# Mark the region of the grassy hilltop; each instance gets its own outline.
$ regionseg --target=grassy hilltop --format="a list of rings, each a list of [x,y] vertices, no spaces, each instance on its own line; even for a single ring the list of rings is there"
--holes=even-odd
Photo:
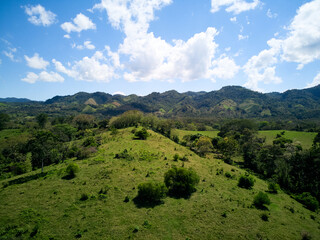
[[[320,215],[308,210],[281,190],[278,194],[267,193],[271,201],[268,210],[257,210],[252,204],[255,195],[260,191],[264,192],[268,191],[267,182],[255,177],[256,183],[250,191],[237,186],[239,177],[246,171],[227,164],[211,155],[206,158],[202,158],[186,148],[155,132],[148,130],[150,137],[146,140],[133,140],[132,127],[118,131],[114,136],[109,131],[101,134],[101,143],[96,154],[89,158],[82,160],[69,159],[63,163],[43,168],[45,175],[41,175],[39,170],[2,181],[0,191],[0,239],[107,239],[297,239],[301,239],[301,234],[312,236],[312,239],[320,239]],[[162,204],[151,207],[137,206],[133,200],[137,195],[137,187],[141,182],[163,181],[164,175],[173,165],[194,169],[201,178],[196,190],[189,199],[165,197]],[[65,168],[74,161],[80,168],[75,178],[66,178]],[[131,158],[127,159],[115,158],[116,154],[122,153],[126,149]],[[173,160],[175,154],[186,157],[189,161]],[[262,215],[267,215],[268,221],[262,220]]]

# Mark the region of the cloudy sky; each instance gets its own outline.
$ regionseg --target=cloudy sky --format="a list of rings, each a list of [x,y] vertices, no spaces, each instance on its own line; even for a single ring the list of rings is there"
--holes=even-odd
[[[116,93],[145,95],[155,91],[162,92],[173,89],[180,92],[191,91],[208,91],[217,90],[226,85],[238,85],[261,92],[283,91],[295,88],[300,89],[320,84],[320,0],[175,0],[50,0],[0,0],[0,97],[24,97],[36,100],[45,100],[56,95],[69,95],[80,91],[91,92],[100,91],[112,94]]]

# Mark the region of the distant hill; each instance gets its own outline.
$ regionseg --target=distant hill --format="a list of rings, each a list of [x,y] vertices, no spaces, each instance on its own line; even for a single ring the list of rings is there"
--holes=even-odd
[[[32,102],[32,100],[24,98],[16,98],[12,97],[10,98],[0,98],[0,102],[15,103],[19,103]]]
[[[45,111],[52,115],[59,114],[76,114],[80,112],[106,116],[112,116],[117,115],[129,110],[139,110],[146,113],[154,113],[166,117],[203,117],[226,118],[270,118],[277,119],[281,118],[294,119],[320,119],[320,85],[315,87],[301,90],[289,90],[283,93],[271,92],[273,93],[262,93],[254,91],[238,86],[226,86],[217,91],[205,92],[192,92],[180,93],[174,90],[163,92],[164,93],[155,92],[143,97],[132,94],[128,96],[118,95],[113,95],[101,92],[91,93],[80,92],[74,95],[62,96],[56,96],[44,102],[29,103],[28,108],[24,107],[23,111],[31,111],[38,112]],[[10,109],[6,109],[10,114]]]

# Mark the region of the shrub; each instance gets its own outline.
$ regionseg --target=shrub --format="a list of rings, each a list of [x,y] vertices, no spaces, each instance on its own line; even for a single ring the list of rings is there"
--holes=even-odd
[[[92,136],[90,136],[84,140],[83,145],[85,147],[93,146],[92,147],[98,146],[97,145],[96,139]]]
[[[254,182],[255,182],[254,178],[251,176],[242,175],[242,177],[241,175],[238,182],[238,186],[242,188],[250,189],[254,186]]]
[[[264,221],[268,221],[269,219],[269,215],[266,213],[262,213],[261,215],[261,219]]]
[[[150,182],[146,183],[142,183],[138,185],[138,191],[137,200],[138,198],[141,202],[152,203],[157,203],[161,201],[166,195],[167,194],[167,190],[166,186],[162,183],[155,183]]]
[[[271,193],[278,193],[278,190],[280,190],[280,188],[278,184],[273,182],[270,182],[268,185],[268,191]]]
[[[227,172],[225,172],[225,177],[229,178],[233,178],[232,177],[231,173]]]
[[[254,199],[253,203],[255,207],[259,209],[263,209],[266,208],[265,205],[269,205],[270,204],[270,200],[267,194],[260,191],[254,198]]]
[[[311,240],[312,238],[311,234],[308,232],[302,232],[301,235],[301,239],[304,240]]]
[[[301,194],[294,197],[297,201],[301,203],[308,209],[312,211],[316,211],[319,207],[319,203],[316,198],[312,196],[309,192],[305,192]]]
[[[79,169],[78,165],[74,163],[70,163],[67,167],[66,170],[67,176],[71,178],[75,177],[77,172],[79,171]]]
[[[135,139],[144,140],[146,140],[149,135],[146,129],[144,128],[140,129],[142,130],[136,131],[134,135]]]
[[[86,193],[82,193],[80,199],[80,201],[85,201],[89,199],[89,195]]]
[[[179,168],[174,167],[165,173],[164,180],[165,184],[167,187],[171,196],[178,197],[188,197],[196,190],[195,187],[198,183],[199,181],[199,177],[196,173],[196,172],[191,169]]]
[[[173,160],[176,161],[178,161],[180,157],[178,156],[180,155],[176,154],[173,156]]]
[[[124,159],[130,161],[134,160],[134,157],[128,153],[127,149],[124,149],[124,151],[118,154],[117,155],[116,153],[114,158],[119,159]]]

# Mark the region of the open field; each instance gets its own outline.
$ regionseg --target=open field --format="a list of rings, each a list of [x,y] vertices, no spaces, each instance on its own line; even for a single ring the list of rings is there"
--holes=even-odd
[[[291,139],[294,143],[299,142],[303,148],[303,149],[307,149],[311,147],[313,142],[313,140],[317,133],[313,132],[307,132],[289,131],[285,131],[284,137]],[[190,131],[184,130],[176,129],[175,128],[174,133],[178,135],[181,140],[185,135],[191,135],[200,133],[201,134],[205,136],[212,137],[210,138],[216,137],[219,132],[220,131]],[[268,144],[272,144],[273,140],[275,139],[277,134],[279,134],[284,131],[282,130],[270,130],[266,131],[260,131],[258,132],[260,137],[265,137],[266,139],[265,143]]]
[[[303,148],[303,149],[307,149],[311,147],[313,142],[313,140],[317,133],[313,132],[307,132],[289,131],[285,131],[284,137],[292,140],[294,142],[292,143],[298,142],[300,143]],[[282,130],[270,130],[268,131],[259,131],[259,135],[262,137],[266,137],[266,143],[271,145],[277,134],[279,134],[284,131]]]
[[[119,131],[114,137],[108,132],[102,134],[103,143],[99,148],[97,154],[88,159],[77,161],[71,159],[61,164],[45,167],[46,176],[32,179],[39,170],[0,182],[0,239],[28,239],[32,237],[38,239],[184,239],[301,239],[301,232],[309,232],[315,240],[320,234],[320,214],[309,211],[282,191],[278,194],[268,194],[272,202],[268,211],[258,210],[252,207],[253,198],[259,191],[267,191],[267,183],[257,178],[252,191],[237,187],[237,179],[244,171],[211,157],[201,158],[187,149],[156,133],[149,131],[151,135],[147,140],[132,140],[133,135],[130,128]],[[137,187],[139,183],[150,181],[163,181],[164,173],[174,165],[194,168],[200,177],[200,182],[195,193],[188,199],[165,198],[163,203],[152,208],[137,206],[132,200],[137,194]],[[69,180],[63,179],[65,167],[71,162],[75,162],[81,169],[75,178]],[[131,161],[113,158],[125,149],[135,158]],[[174,154],[188,157],[188,162],[173,161]],[[262,213],[269,214],[269,220],[264,222],[261,218]],[[89,196],[89,200],[81,201],[80,196],[85,193]],[[232,175],[231,179],[225,176],[226,171]],[[106,194],[98,194],[101,189],[105,190]],[[125,197],[129,197],[129,202],[124,202]]]

